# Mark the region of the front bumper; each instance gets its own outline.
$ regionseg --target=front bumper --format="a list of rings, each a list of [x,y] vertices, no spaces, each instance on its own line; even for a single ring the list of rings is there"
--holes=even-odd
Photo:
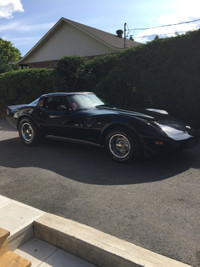
[[[144,147],[146,153],[149,154],[149,152],[154,154],[157,153],[165,152],[169,151],[180,150],[192,149],[193,148],[199,143],[200,139],[200,135],[195,135],[197,136],[191,136],[190,138],[182,140],[174,140],[170,138],[166,139],[158,139],[152,138],[154,139],[149,138],[145,138],[144,141]]]
[[[193,130],[190,126],[186,126],[181,123],[174,121],[168,121],[162,122],[154,122],[150,125],[157,128],[157,135],[150,137],[143,136],[145,150],[148,150],[154,152],[158,152],[177,149],[179,150],[190,149],[192,148],[200,142],[200,129],[199,131]]]

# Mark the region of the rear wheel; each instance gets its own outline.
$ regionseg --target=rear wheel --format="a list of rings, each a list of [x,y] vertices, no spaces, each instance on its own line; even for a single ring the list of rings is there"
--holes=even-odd
[[[33,145],[37,143],[41,140],[41,133],[37,126],[29,119],[27,118],[25,118],[21,120],[18,127],[19,135],[23,143],[27,145]]]
[[[112,130],[107,134],[105,143],[106,149],[110,157],[115,160],[120,162],[124,162],[137,158],[137,157],[139,153],[139,143],[136,136],[130,131],[127,129],[119,128],[117,128]]]

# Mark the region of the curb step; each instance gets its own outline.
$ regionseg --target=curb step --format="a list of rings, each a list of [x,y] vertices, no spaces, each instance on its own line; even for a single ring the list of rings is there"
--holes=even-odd
[[[12,252],[8,252],[8,241],[11,242],[11,250],[17,249],[16,253],[27,259],[35,266],[39,266],[45,264],[48,264],[43,266],[66,266],[66,262],[70,262],[77,263],[69,266],[88,266],[119,267],[131,267],[135,266],[150,267],[190,267],[192,266],[161,255],[110,235],[93,228],[65,218],[44,212],[16,201],[6,198],[0,195],[0,227],[9,230],[3,233],[0,232],[0,247],[2,246],[3,255],[0,254],[0,266],[3,267],[13,266],[26,267],[18,256],[13,256]],[[43,247],[48,253],[44,254],[39,247]],[[12,261],[12,265],[6,261],[9,259]],[[2,264],[2,258],[6,264]],[[58,265],[59,260],[63,261]]]
[[[3,229],[7,229],[10,233],[10,235],[8,238],[10,249],[12,252],[25,242],[32,238],[33,236],[33,221],[39,217],[44,214],[44,212],[16,201],[13,201],[4,197],[0,196],[0,202],[2,203],[0,206],[1,211],[0,214],[0,225]]]
[[[9,242],[10,250],[13,251],[26,242],[32,238],[33,238],[34,234],[33,233],[33,223],[32,223],[25,226],[16,233],[9,236],[8,240]]]
[[[71,253],[98,266],[109,267],[186,267],[191,267],[191,266],[156,253],[110,235],[88,226],[53,214],[46,213],[34,221],[34,234],[37,238]]]

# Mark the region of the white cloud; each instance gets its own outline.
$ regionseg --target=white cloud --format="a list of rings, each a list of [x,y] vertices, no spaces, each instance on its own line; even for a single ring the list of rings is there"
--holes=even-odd
[[[3,36],[2,39],[10,41],[10,42],[15,44],[15,46],[21,46],[28,45],[32,45],[32,44],[37,42],[39,38],[38,36],[30,37],[16,37],[12,38],[11,36],[11,38],[6,36]]]
[[[52,23],[45,23],[41,24],[29,25],[20,25],[20,27],[21,28],[17,29],[16,30],[25,32],[28,31],[43,30],[46,30],[51,28],[56,23],[54,22]]]
[[[200,28],[200,20],[199,22],[184,24],[176,25],[168,27],[164,27],[148,29],[138,33],[136,38],[134,39],[137,41],[142,42],[149,41],[154,39],[156,35],[162,38],[176,36],[176,34],[183,34],[189,31],[191,31],[196,30]]]
[[[0,0],[0,18],[12,18],[13,16],[13,12],[19,11],[20,12],[24,12],[24,10],[21,2],[19,1],[21,0]]]
[[[11,30],[11,31],[22,32],[26,32],[40,30],[47,30],[51,28],[55,23],[47,23],[31,25],[23,22],[24,21],[14,21],[16,22],[5,23],[7,24],[0,25],[0,32],[3,32]]]
[[[9,30],[18,29],[19,23],[17,22],[12,22],[10,23],[4,24],[2,25],[1,23],[0,28],[0,32],[8,31]]]
[[[152,27],[155,26],[174,24],[200,19],[199,11],[200,7],[200,1],[198,0],[184,0],[177,10],[176,12],[169,13],[157,18],[152,21]],[[149,41],[154,39],[157,34],[160,37],[167,37],[174,36],[177,34],[175,33],[181,34],[186,33],[186,32],[199,29],[200,25],[200,21],[196,21],[198,22],[182,24],[166,27],[155,28],[147,29],[143,31],[135,33],[135,40],[141,42]]]

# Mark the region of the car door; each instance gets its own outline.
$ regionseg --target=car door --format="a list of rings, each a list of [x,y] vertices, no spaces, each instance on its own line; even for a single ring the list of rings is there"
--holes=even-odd
[[[40,109],[38,116],[38,121],[39,119],[41,129],[45,131],[46,134],[59,136],[70,137],[73,135],[73,130],[70,126],[68,122],[70,118],[70,108],[66,96],[48,96],[44,98],[43,105]]]
[[[65,137],[90,141],[94,142],[98,139],[101,130],[97,124],[93,114],[92,110],[75,110],[70,104],[68,100],[65,96],[49,96],[44,98],[43,105],[40,109],[39,114],[37,119],[40,123],[40,128],[44,130],[46,134]]]

